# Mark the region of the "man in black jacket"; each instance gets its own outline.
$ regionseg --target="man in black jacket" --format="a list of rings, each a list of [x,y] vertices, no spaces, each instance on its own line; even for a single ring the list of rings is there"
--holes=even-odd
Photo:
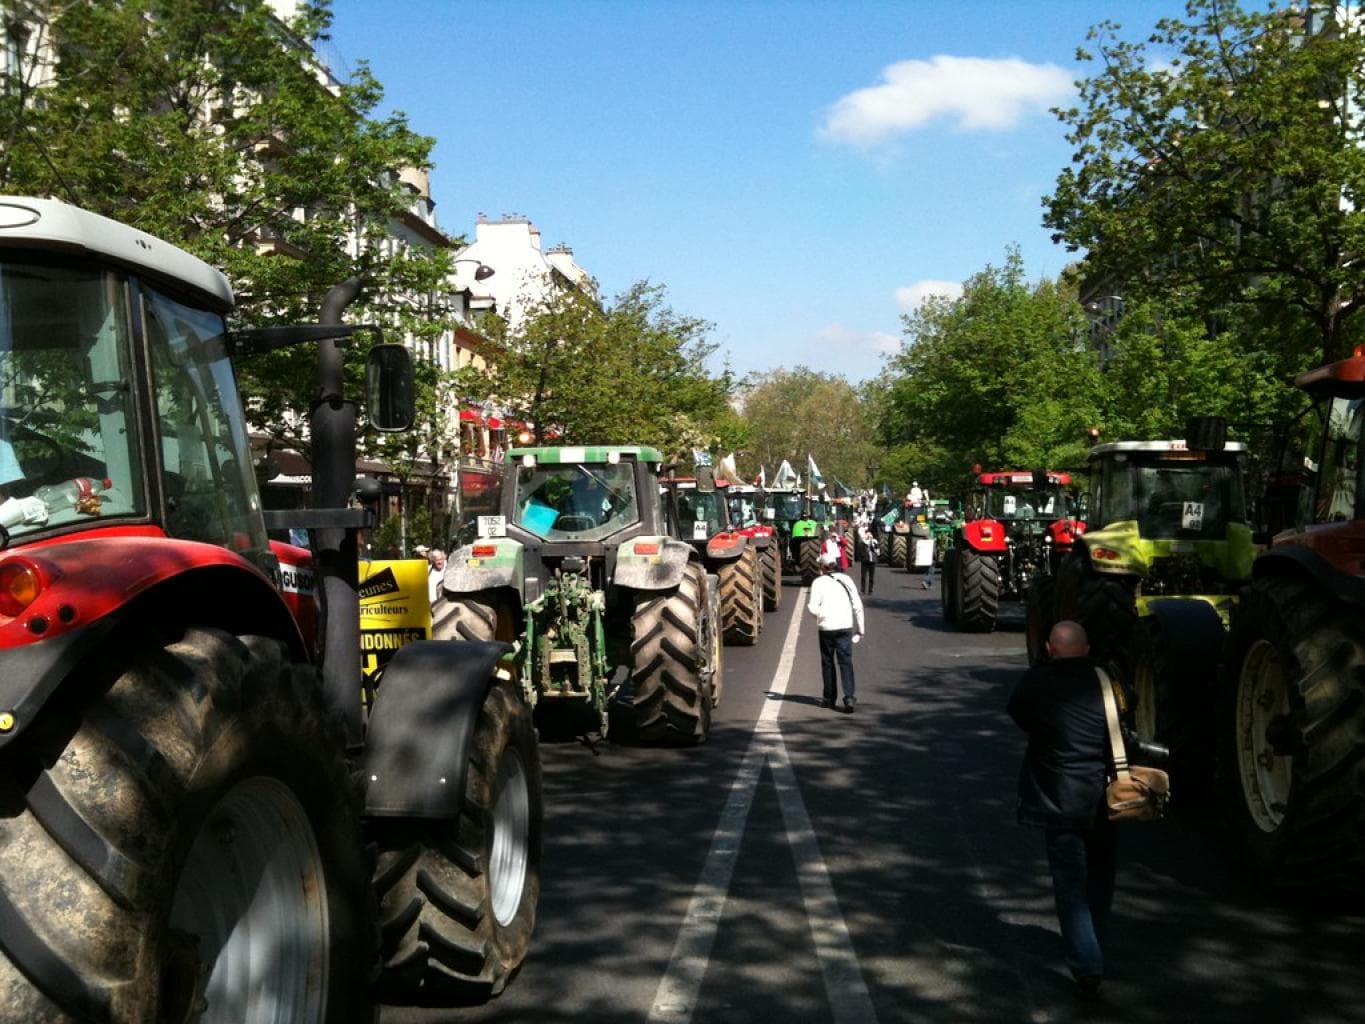
[[[1108,732],[1099,683],[1083,627],[1069,620],[1054,625],[1046,647],[1051,660],[1030,669],[1018,682],[1008,703],[1009,714],[1029,736],[1019,780],[1019,822],[1044,828],[1057,911],[1069,968],[1083,994],[1097,993],[1104,976],[1103,942],[1114,890],[1116,867],[1116,827],[1108,820],[1104,799],[1109,760]]]

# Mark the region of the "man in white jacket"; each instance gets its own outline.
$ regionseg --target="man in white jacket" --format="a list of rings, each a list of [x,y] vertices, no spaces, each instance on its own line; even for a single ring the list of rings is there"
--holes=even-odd
[[[812,582],[808,603],[808,611],[817,617],[823,686],[822,708],[835,708],[837,695],[835,665],[837,655],[838,677],[842,683],[844,710],[852,714],[856,704],[855,679],[852,658],[852,645],[860,640],[864,631],[863,607],[854,582],[840,570],[838,557],[825,552],[819,559],[821,574]]]

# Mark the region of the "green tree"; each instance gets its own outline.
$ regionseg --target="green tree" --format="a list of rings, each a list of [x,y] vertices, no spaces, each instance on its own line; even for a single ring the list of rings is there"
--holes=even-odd
[[[383,90],[363,64],[348,83],[336,81],[314,58],[310,43],[324,37],[331,15],[327,0],[302,5],[296,17],[282,23],[263,0],[31,0],[35,26],[52,45],[40,49],[37,62],[13,71],[0,93],[0,188],[12,192],[56,195],[169,240],[225,271],[235,289],[239,318],[247,324],[313,321],[328,287],[356,275],[368,282],[361,305],[347,319],[379,322],[396,334],[426,342],[448,326],[444,318],[410,298],[443,292],[449,252],[394,248],[389,226],[410,208],[414,196],[398,177],[403,168],[428,168],[432,140],[412,132],[402,114],[376,117]],[[297,414],[316,393],[315,352],[281,351],[241,365],[244,390],[252,398],[253,414],[285,443],[308,451]],[[351,372],[357,377],[364,346],[351,345]],[[425,439],[418,433],[405,442],[413,459]]]
[[[513,326],[491,322],[485,328],[502,350],[490,371],[487,388],[513,417],[532,424],[536,442],[649,444],[676,458],[688,458],[693,448],[713,451],[735,446],[740,426],[728,404],[736,384],[728,369],[714,375],[705,366],[717,347],[708,339],[709,323],[678,314],[666,305],[664,287],[640,281],[604,307],[579,290],[558,291]]]
[[[1265,338],[1299,364],[1344,356],[1365,298],[1360,261],[1365,223],[1365,148],[1361,144],[1361,90],[1365,64],[1365,36],[1354,18],[1336,24],[1324,5],[1246,10],[1227,0],[1190,0],[1185,18],[1162,19],[1142,41],[1126,40],[1112,21],[1094,27],[1078,57],[1097,66],[1094,74],[1080,82],[1080,104],[1058,112],[1075,153],[1045,205],[1044,223],[1071,249],[1085,249],[1086,275],[1123,291],[1130,306],[1179,293],[1181,304],[1206,322],[1235,316],[1247,342]]]
[[[988,469],[1078,466],[1083,460],[1088,431],[1102,408],[1102,389],[1097,356],[1084,342],[1084,318],[1070,291],[1050,281],[1027,285],[1018,249],[1009,249],[1003,268],[988,267],[967,281],[960,299],[932,298],[904,318],[903,348],[889,361],[881,386],[886,390],[878,403],[880,438],[890,451],[887,482],[902,487],[911,475],[938,492],[960,492],[976,463]]]
[[[874,441],[873,423],[862,395],[844,377],[799,366],[791,369],[781,368],[756,377],[744,396],[743,415],[747,428],[746,455],[742,464],[744,475],[752,479],[762,465],[771,481],[777,468],[785,459],[805,477],[808,456],[814,459],[831,493],[836,479],[851,487],[863,487],[872,481],[880,461],[880,450]]]

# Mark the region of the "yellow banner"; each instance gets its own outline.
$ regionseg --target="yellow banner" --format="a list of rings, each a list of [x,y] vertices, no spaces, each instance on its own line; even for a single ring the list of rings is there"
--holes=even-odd
[[[364,686],[373,689],[380,671],[396,649],[411,641],[430,638],[432,621],[428,587],[428,562],[424,559],[363,561],[359,563],[360,633]]]

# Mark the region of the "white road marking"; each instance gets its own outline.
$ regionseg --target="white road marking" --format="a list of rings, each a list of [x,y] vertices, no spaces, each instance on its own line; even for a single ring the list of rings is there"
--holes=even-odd
[[[777,723],[782,704],[791,676],[804,608],[794,609],[771,690],[730,791],[701,874],[687,910],[649,1016],[649,1022],[685,1024],[691,1020],[732,879],[733,869],[764,763],[771,766],[789,844],[793,853],[800,889],[829,1002],[837,1024],[876,1024],[875,1013],[800,791]]]

